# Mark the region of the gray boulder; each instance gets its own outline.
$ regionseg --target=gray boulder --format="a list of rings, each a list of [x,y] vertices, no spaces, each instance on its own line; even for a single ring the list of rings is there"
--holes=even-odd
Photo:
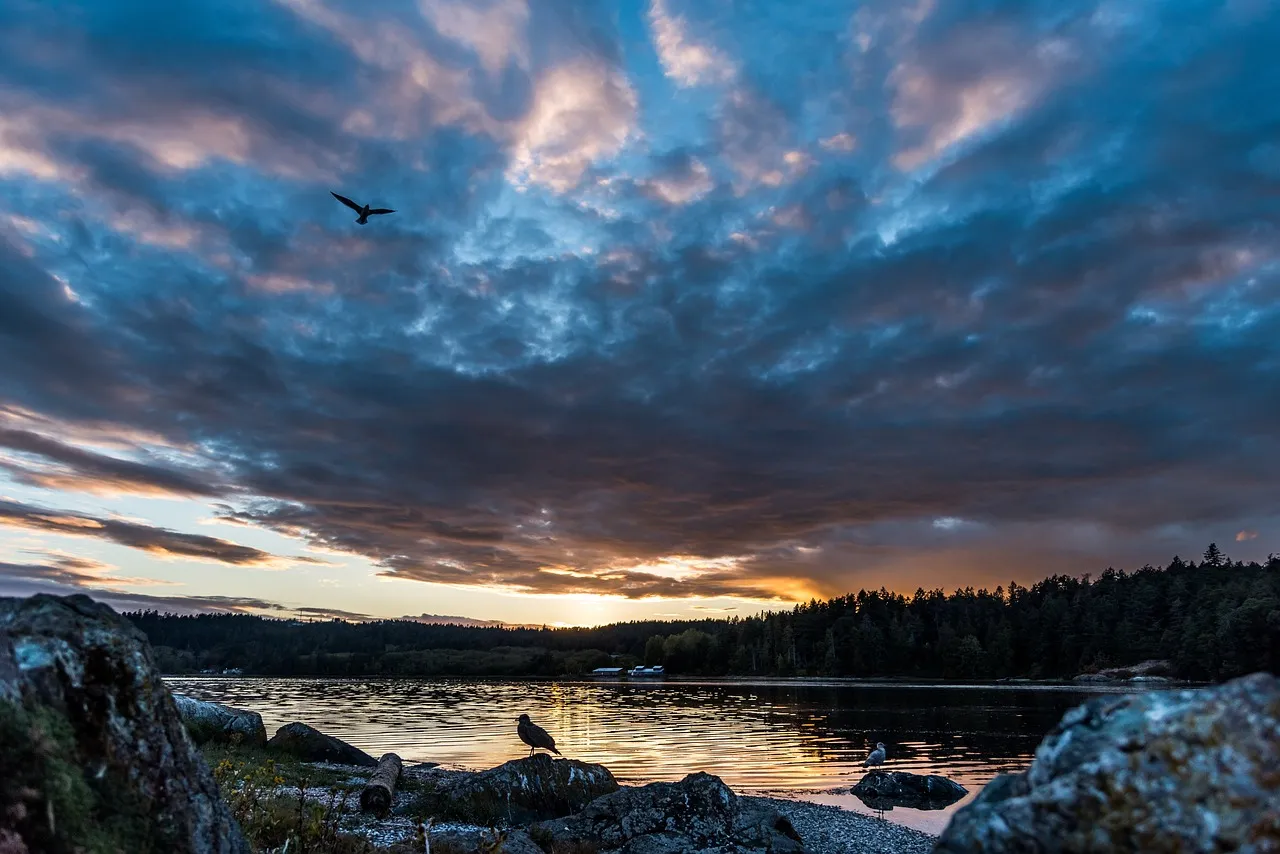
[[[483,825],[523,825],[531,822],[568,815],[580,809],[599,797],[618,790],[618,784],[606,767],[570,759],[552,759],[547,753],[511,761],[495,768],[480,772],[454,772],[435,775],[420,785],[420,794],[411,807],[414,815],[428,814]]]
[[[267,744],[267,735],[261,715],[255,712],[238,709],[220,704],[196,699],[174,693],[174,698],[183,721],[196,744],[211,742],[219,743],[242,744],[261,747]]]
[[[656,783],[636,788],[621,789],[594,801],[584,809],[568,817],[539,823],[529,828],[530,836],[546,849],[571,849],[576,844],[594,842],[600,851],[618,851],[627,854],[686,854],[690,852],[716,852],[720,854],[761,852],[802,854],[805,850],[800,837],[788,820],[772,807],[739,799],[719,778],[699,772],[674,783]]]
[[[305,724],[296,722],[283,725],[267,743],[267,748],[305,761],[320,762],[367,767],[377,767],[378,761],[363,751],[334,737],[323,733]]]
[[[162,681],[144,636],[113,610],[82,595],[63,597],[39,595],[26,599],[0,599],[0,848],[8,854],[126,851],[132,854],[250,854],[251,849],[219,794],[215,781],[188,736],[173,700]]]
[[[918,775],[905,772],[895,772],[875,770],[868,772],[850,791],[872,809],[888,810],[898,806],[926,810],[943,809],[964,797],[969,792],[965,787],[945,777],[937,775]]]
[[[1148,854],[1280,851],[1280,691],[1280,679],[1261,672],[1210,688],[1102,697],[1069,711],[1041,744],[1031,767],[1024,774],[999,776],[953,818],[936,845],[935,852],[1144,852]]]

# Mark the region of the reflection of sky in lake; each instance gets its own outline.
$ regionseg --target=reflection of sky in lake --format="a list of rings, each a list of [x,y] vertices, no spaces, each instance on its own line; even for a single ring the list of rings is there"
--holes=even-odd
[[[623,784],[678,779],[697,770],[715,774],[737,791],[798,797],[869,812],[848,790],[862,775],[861,761],[879,740],[888,746],[886,769],[944,775],[968,787],[972,795],[945,811],[894,810],[885,817],[936,833],[954,811],[997,774],[1026,768],[1040,740],[1068,708],[1107,688],[1054,688],[1015,686],[911,686],[883,684],[749,682],[562,683],[442,680],[202,678],[167,678],[172,690],[260,712],[270,733],[286,722],[301,720],[376,755],[391,750],[408,762],[433,761],[451,767],[482,769],[528,754],[515,735],[516,716],[525,712],[551,732],[565,756],[606,765]]]

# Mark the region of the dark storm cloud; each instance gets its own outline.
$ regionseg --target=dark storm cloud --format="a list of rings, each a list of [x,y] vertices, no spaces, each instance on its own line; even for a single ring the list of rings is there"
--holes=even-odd
[[[1076,547],[1072,561],[1107,561],[1117,550],[1157,562],[1187,540],[1273,526],[1280,424],[1280,122],[1279,15],[1266,3],[1139,8],[1018,4],[867,4],[840,30],[827,9],[724,22],[724,72],[691,140],[645,122],[668,107],[642,98],[632,114],[619,74],[632,48],[597,4],[479,3],[480,27],[445,1],[380,8],[303,1],[159,12],[149,4],[85,4],[64,41],[45,6],[17,4],[3,11],[0,158],[43,156],[44,177],[0,179],[6,210],[43,198],[55,237],[12,230],[0,247],[0,399],[59,419],[113,421],[200,449],[219,479],[47,445],[23,449],[93,478],[197,496],[241,490],[262,500],[228,501],[226,516],[369,558],[391,577],[534,592],[768,598],[856,586],[859,571],[949,561],[966,568]],[[271,558],[251,548],[98,518],[99,529],[51,522],[9,503],[21,524],[242,564]],[[326,195],[330,187],[399,211],[362,230]],[[625,169],[602,155],[633,123],[657,144]],[[693,568],[655,570],[671,554]],[[765,51],[760,34],[790,27]],[[79,179],[80,197],[56,189]]]
[[[60,465],[60,470],[34,470],[0,460],[0,467],[7,468],[17,480],[31,485],[70,489],[113,489],[130,492],[199,496],[213,496],[225,491],[205,472],[186,472],[158,465],[150,465],[89,452],[56,441],[30,431],[0,428],[0,447],[23,452]]]
[[[234,565],[265,565],[278,562],[280,558],[255,548],[240,545],[214,537],[177,532],[138,523],[42,508],[0,499],[0,525],[64,535],[94,537],[128,547],[157,554],[213,561]],[[315,562],[307,558],[289,558],[306,562]]]
[[[100,571],[107,569],[93,561],[79,558],[53,555],[50,564],[16,564],[0,562],[0,578],[8,580],[42,581],[73,586],[116,583],[121,580],[105,576]]]

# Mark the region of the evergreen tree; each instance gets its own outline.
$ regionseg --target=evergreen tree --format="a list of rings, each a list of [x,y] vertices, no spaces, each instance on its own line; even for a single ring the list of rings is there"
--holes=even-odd
[[[745,618],[689,621],[639,621],[592,628],[553,629],[428,625],[405,621],[286,620],[236,614],[167,615],[151,610],[126,615],[148,636],[163,672],[176,674],[241,668],[250,675],[568,676],[604,665],[664,664],[676,674],[721,675],[892,676],[980,679],[1007,676],[1069,678],[1089,668],[1131,665],[1147,659],[1168,659],[1176,675],[1196,679],[1224,679],[1260,670],[1280,671],[1280,557],[1269,555],[1266,564],[1231,562],[1211,543],[1200,566],[1175,558],[1163,569],[1146,566],[1131,574],[1109,568],[1096,578],[1056,575],[1026,587],[1011,582],[1005,589],[917,590],[910,598],[887,590],[865,591]],[[1202,570],[1230,566],[1231,572]]]

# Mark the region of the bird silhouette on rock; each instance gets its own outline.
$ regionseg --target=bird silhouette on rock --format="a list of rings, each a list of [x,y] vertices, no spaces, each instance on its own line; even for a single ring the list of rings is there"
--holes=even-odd
[[[549,733],[541,727],[533,723],[527,714],[522,714],[518,720],[517,733],[522,742],[530,746],[530,757],[539,748],[547,750],[557,755],[561,755],[555,744],[555,741]]]
[[[331,191],[331,195],[336,199],[359,214],[357,224],[367,224],[369,215],[375,215],[390,214],[396,212],[392,209],[379,208],[375,209],[366,204],[362,206],[347,198]]]

